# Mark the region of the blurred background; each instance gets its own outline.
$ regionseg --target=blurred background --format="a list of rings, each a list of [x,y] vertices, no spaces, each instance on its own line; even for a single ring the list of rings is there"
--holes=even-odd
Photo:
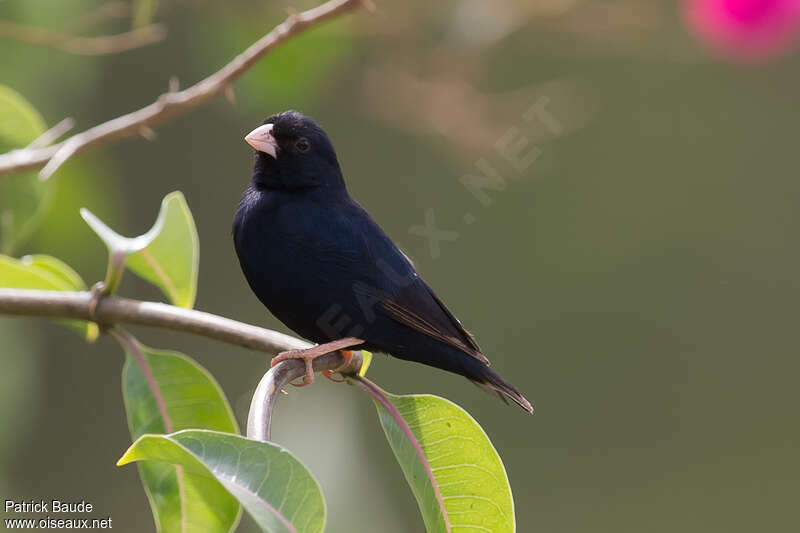
[[[242,137],[271,113],[293,107],[319,119],[335,143],[351,193],[369,210],[479,341],[494,367],[536,404],[534,417],[496,401],[456,376],[380,355],[370,370],[371,379],[394,393],[437,393],[461,404],[483,425],[505,462],[514,492],[519,532],[784,532],[797,527],[798,369],[797,309],[800,265],[797,154],[800,60],[793,43],[798,23],[797,1],[478,0],[378,2],[375,15],[357,14],[306,33],[267,57],[235,84],[235,104],[220,98],[158,128],[156,140],[126,140],[75,157],[56,174],[50,209],[32,238],[12,253],[47,253],[67,261],[90,283],[104,277],[106,249],[77,215],[85,206],[127,236],[148,230],[166,192],[183,190],[196,219],[201,241],[199,309],[286,332],[252,295],[235,260],[230,231],[235,206],[251,175],[252,154]],[[120,531],[153,531],[152,517],[135,468],[113,466],[130,442],[120,391],[121,349],[107,337],[90,346],[67,330],[41,320],[0,318],[0,491],[4,498],[86,499]],[[104,0],[2,0],[0,19],[23,33],[0,26],[0,82],[24,95],[51,125],[70,115],[79,131],[152,102],[176,76],[184,88],[214,71],[285,18],[287,6],[302,10],[315,2],[165,0],[136,3],[133,20],[164,25],[167,37],[129,51],[91,56],[64,40],[30,43],[31,28],[90,36],[117,34],[131,29],[131,5],[115,2],[119,16],[91,17],[109,3]],[[273,437],[298,455],[319,479],[329,506],[328,532],[421,532],[424,525],[367,397],[356,389],[319,380],[310,388],[292,391],[278,405]],[[251,395],[266,366],[265,355],[181,334],[135,328],[142,343],[187,352],[217,376],[243,426]],[[139,299],[162,299],[158,291],[127,275],[120,292]],[[494,188],[475,189],[472,178],[489,168],[499,176]],[[257,531],[246,516],[239,531]]]

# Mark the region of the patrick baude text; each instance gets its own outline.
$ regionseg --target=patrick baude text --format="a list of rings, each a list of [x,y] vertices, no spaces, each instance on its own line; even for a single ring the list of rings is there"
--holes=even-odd
[[[92,504],[83,500],[76,502],[71,502],[54,499],[46,501],[42,499],[18,501],[6,499],[4,504],[6,513],[12,512],[15,513],[88,513],[92,512],[94,508]]]

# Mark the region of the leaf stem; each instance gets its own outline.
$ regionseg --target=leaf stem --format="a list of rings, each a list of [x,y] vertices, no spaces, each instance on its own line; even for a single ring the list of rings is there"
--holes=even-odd
[[[115,293],[121,281],[125,268],[124,268],[128,253],[124,250],[109,250],[109,256],[106,277],[104,283],[103,295]]]
[[[451,528],[447,512],[439,486],[434,476],[432,468],[419,442],[407,423],[393,403],[387,398],[387,393],[375,384],[366,378],[361,376],[351,376],[350,379],[372,396],[373,400],[387,411],[409,442],[417,455],[423,467],[434,492],[434,494],[439,505],[447,532],[451,533]]]
[[[167,410],[166,403],[150,366],[145,358],[138,341],[133,335],[123,328],[117,327],[109,329],[109,333],[118,341],[125,351],[129,352],[134,358],[139,366],[152,393],[163,421],[166,433],[172,433],[174,429],[172,422]]]

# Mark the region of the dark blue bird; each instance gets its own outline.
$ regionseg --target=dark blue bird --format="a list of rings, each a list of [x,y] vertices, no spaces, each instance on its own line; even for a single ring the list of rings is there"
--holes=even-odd
[[[532,412],[532,405],[510,384],[493,371],[473,338],[414,269],[412,263],[359,204],[349,196],[331,140],[316,122],[296,111],[288,111],[272,116],[245,138],[256,150],[253,177],[238,206],[233,227],[235,248],[245,276],[256,296],[280,321],[300,335],[322,345],[318,348],[284,353],[275,359],[305,358],[307,369],[304,385],[313,381],[310,359],[337,349],[353,348],[385,353],[459,374]]]

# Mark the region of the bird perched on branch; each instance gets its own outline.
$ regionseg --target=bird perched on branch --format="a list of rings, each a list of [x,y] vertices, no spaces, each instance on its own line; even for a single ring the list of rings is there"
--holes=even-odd
[[[340,349],[348,357],[347,348],[379,352],[454,372],[532,412],[532,405],[510,384],[489,368],[489,363],[470,334],[418,274],[412,263],[347,191],[334,148],[328,136],[315,121],[293,110],[271,116],[244,138],[256,150],[253,177],[238,206],[233,227],[234,244],[244,275],[259,300],[290,329],[320,345],[309,349],[283,352],[272,363],[293,358],[303,359],[307,365],[303,385],[313,382],[312,358]]]

